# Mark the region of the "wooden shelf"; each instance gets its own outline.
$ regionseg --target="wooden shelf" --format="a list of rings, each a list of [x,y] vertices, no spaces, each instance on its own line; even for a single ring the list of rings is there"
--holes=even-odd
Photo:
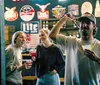
[[[22,54],[23,57],[28,56],[30,56],[30,54]]]
[[[26,80],[36,80],[38,78],[35,76],[23,76],[23,78],[21,79]]]
[[[36,80],[38,78],[35,76],[23,76],[23,78],[21,79],[26,80]],[[64,78],[60,78],[60,82],[64,82]]]

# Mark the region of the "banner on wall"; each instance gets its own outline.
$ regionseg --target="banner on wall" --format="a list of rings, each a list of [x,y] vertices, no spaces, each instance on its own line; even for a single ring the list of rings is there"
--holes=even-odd
[[[30,49],[31,48],[35,49],[36,47],[39,43],[39,21],[33,21],[31,22],[21,22],[21,31],[24,31],[26,34],[26,44],[25,48]]]

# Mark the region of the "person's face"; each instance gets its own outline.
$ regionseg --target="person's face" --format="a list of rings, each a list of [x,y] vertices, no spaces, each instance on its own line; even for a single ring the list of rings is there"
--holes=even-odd
[[[83,40],[87,40],[91,39],[92,36],[93,38],[93,29],[95,29],[95,26],[93,22],[88,19],[84,19],[84,20],[80,22],[80,30],[81,36]]]
[[[20,33],[16,39],[16,45],[20,46],[21,48],[25,43],[26,39],[26,35],[24,33]]]
[[[41,29],[40,34],[39,36],[41,41],[46,41],[47,39],[47,34],[42,30]]]

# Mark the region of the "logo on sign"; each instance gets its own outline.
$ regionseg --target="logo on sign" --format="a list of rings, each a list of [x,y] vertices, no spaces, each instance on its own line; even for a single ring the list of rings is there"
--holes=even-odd
[[[62,17],[65,13],[66,9],[63,7],[59,5],[55,6],[57,7],[52,8],[52,13],[54,17],[58,19]]]
[[[4,16],[5,20],[10,21],[15,21],[18,17],[18,12],[16,11],[16,7],[11,8],[11,9],[7,7],[5,7],[6,11],[5,10]]]
[[[38,34],[39,32],[39,22],[37,21],[33,21],[35,22],[22,22],[21,25],[21,30],[28,34]]]
[[[33,18],[35,14],[35,12],[32,6],[28,5],[23,6],[20,10],[20,18],[24,21],[31,21]]]
[[[37,17],[39,20],[42,19],[48,19],[49,17],[49,11],[46,10],[46,7],[51,4],[49,3],[45,5],[42,5],[36,4],[40,9],[41,10],[37,12]]]

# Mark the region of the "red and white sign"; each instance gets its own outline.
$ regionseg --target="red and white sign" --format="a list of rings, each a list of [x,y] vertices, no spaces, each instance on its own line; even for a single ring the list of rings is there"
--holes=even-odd
[[[5,20],[10,21],[15,21],[18,17],[18,12],[16,11],[16,7],[11,8],[11,9],[7,7],[5,7],[6,11],[5,10],[4,16]]]
[[[49,11],[46,10],[46,7],[51,4],[49,3],[45,5],[42,5],[36,4],[40,9],[41,10],[37,12],[37,17],[39,20],[42,19],[49,19]]]
[[[20,10],[20,18],[24,21],[31,21],[33,18],[35,14],[35,11],[32,6],[28,5],[23,6]]]
[[[37,19],[41,20],[42,19],[49,19],[49,11],[42,12],[38,11],[37,14]]]
[[[31,44],[30,46],[31,39],[30,34],[26,34],[26,48],[31,48]]]

